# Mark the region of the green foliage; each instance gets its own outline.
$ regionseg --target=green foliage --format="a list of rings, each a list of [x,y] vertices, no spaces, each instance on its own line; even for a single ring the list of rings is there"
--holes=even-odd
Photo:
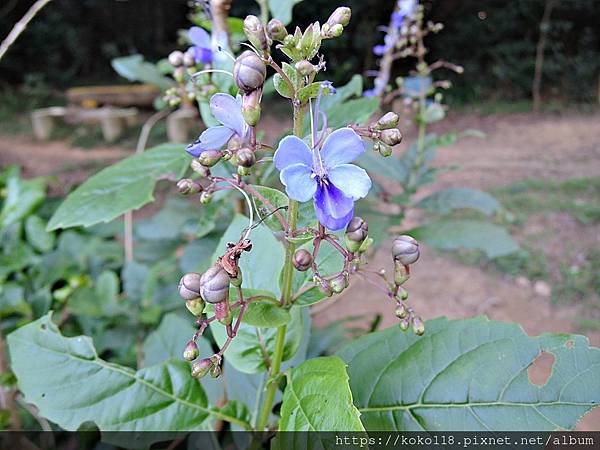
[[[444,318],[426,322],[427,333],[423,338],[404,333],[395,327],[360,338],[338,353],[347,363],[354,403],[362,414],[361,419],[367,431],[452,430],[542,430],[573,429],[582,415],[597,405],[600,400],[600,350],[589,346],[589,342],[585,337],[565,334],[546,334],[531,338],[517,325],[491,321],[480,317],[472,319],[451,321]],[[534,385],[529,381],[527,370],[541,352],[551,353],[555,358],[552,375],[542,387]]]
[[[468,208],[476,210],[488,216],[498,213],[502,210],[500,203],[492,196],[485,192],[468,188],[449,188],[444,190],[438,191],[420,200],[415,206],[426,210],[433,213],[446,214],[458,209]]]
[[[289,24],[292,19],[292,11],[295,5],[301,2],[303,0],[268,0],[268,5],[271,12],[272,17],[278,19],[285,25]]]
[[[130,81],[136,81],[151,84],[156,86],[162,90],[167,89],[173,84],[168,78],[163,75],[156,65],[145,61],[143,56],[139,54],[129,56],[116,58],[112,60],[111,64],[114,70],[120,75]]]

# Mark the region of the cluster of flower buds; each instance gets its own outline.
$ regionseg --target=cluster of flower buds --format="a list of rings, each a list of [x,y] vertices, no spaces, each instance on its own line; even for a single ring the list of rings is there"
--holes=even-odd
[[[382,156],[387,157],[392,154],[392,147],[398,144],[402,141],[402,133],[397,127],[399,122],[399,118],[397,114],[393,112],[388,112],[381,117],[376,123],[370,125],[368,129],[370,133],[370,138],[374,140],[373,150],[380,153]]]
[[[286,35],[281,43],[276,46],[279,49],[295,63],[305,60],[309,61],[316,56],[320,48],[323,37],[321,33],[321,28],[318,22],[316,22],[309,25],[303,32],[299,27],[296,27],[294,34],[290,34]]]
[[[321,34],[322,38],[327,39],[338,37],[342,34],[344,29],[348,24],[351,18],[351,12],[350,8],[346,7],[338,7],[330,16],[326,23],[321,27]]]
[[[408,298],[408,294],[401,286],[410,278],[410,265],[416,262],[419,258],[420,254],[418,242],[410,236],[406,235],[401,235],[394,239],[391,252],[394,260],[394,278],[396,307],[395,314],[400,320],[400,327],[404,332],[411,326],[415,334],[420,335],[424,333],[425,329],[423,321],[420,317],[415,315],[413,308],[407,306],[405,302]]]
[[[373,239],[368,237],[368,222],[359,216],[356,216],[351,219],[346,228],[345,235],[345,244],[348,251],[352,253],[364,253],[369,248],[373,241]]]
[[[266,67],[261,57],[252,51],[248,50],[242,53],[235,61],[233,69],[233,75],[237,86],[243,94],[242,101],[242,114],[247,124],[251,126],[256,126],[260,118],[261,112],[261,108],[260,104],[262,96],[262,91],[266,76]]]

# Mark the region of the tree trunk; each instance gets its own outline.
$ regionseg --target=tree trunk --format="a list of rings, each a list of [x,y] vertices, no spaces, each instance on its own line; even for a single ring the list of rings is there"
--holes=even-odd
[[[533,110],[535,112],[539,112],[541,101],[540,91],[542,78],[544,57],[545,48],[550,25],[550,19],[552,11],[556,4],[556,0],[546,0],[543,15],[540,24],[540,34],[536,49],[535,70],[532,88]]]

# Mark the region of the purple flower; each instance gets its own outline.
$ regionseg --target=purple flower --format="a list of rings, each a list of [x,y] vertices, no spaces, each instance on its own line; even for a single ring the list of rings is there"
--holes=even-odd
[[[312,149],[302,140],[295,136],[288,136],[281,140],[274,157],[275,166],[280,172],[280,178],[290,198],[302,202],[313,199],[317,218],[322,225],[331,230],[338,230],[344,228],[354,215],[354,201],[366,196],[371,188],[371,181],[366,171],[355,165],[349,163],[359,157],[366,150],[360,137],[351,128],[341,128],[330,134],[325,140],[321,149]]]
[[[217,149],[221,148],[224,145],[235,135],[244,140],[245,140],[248,134],[249,128],[243,117],[241,109],[241,101],[228,94],[218,93],[211,97],[209,105],[212,115],[223,125],[210,127],[204,131],[196,141],[188,146],[186,151],[194,157],[198,157],[203,151]]]
[[[194,45],[189,50],[197,63],[207,64],[212,62],[213,56],[211,41],[211,36],[203,29],[195,26],[190,28],[187,34]]]

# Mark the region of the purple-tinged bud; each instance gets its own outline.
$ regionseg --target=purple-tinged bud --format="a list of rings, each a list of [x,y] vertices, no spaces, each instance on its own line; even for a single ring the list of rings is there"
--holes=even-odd
[[[412,321],[412,325],[413,331],[416,335],[420,336],[424,334],[425,330],[425,326],[423,320],[419,317],[414,317]]]
[[[410,321],[407,319],[403,319],[399,322],[399,326],[402,331],[407,331],[410,325]]]
[[[264,50],[268,49],[270,44],[262,23],[259,18],[253,15],[248,15],[244,20],[243,29],[249,41],[258,49]]]
[[[248,148],[242,148],[237,152],[236,156],[237,164],[240,166],[249,168],[253,166],[256,162],[256,157],[253,151]]]
[[[276,19],[271,19],[267,25],[267,33],[269,37],[273,40],[279,41],[283,41],[288,34],[288,33],[284,25],[280,20]]]
[[[350,252],[357,252],[362,244],[368,236],[368,223],[363,219],[361,217],[355,216],[350,221],[347,226],[345,235],[346,247]]]
[[[233,315],[231,310],[229,306],[229,301],[225,300],[214,304],[215,317],[221,324],[226,326],[231,324],[233,320]]]
[[[410,236],[406,235],[401,235],[394,239],[392,246],[392,255],[394,259],[404,265],[410,265],[417,261],[420,255],[419,246],[418,242]]]
[[[171,65],[175,67],[178,67],[184,64],[183,63],[184,56],[183,52],[182,52],[178,50],[171,52],[168,57],[168,60]]]
[[[399,121],[399,117],[396,113],[392,112],[388,112],[381,117],[376,123],[374,127],[375,130],[382,130],[391,129],[397,127]]]
[[[295,268],[299,271],[303,272],[307,270],[311,267],[313,260],[312,255],[307,250],[303,249],[298,249],[295,253],[293,259],[293,264]]]
[[[388,157],[392,155],[392,147],[382,142],[376,142],[374,143],[373,147],[374,151],[376,151],[380,153],[382,157]]]
[[[349,283],[349,278],[347,272],[342,272],[330,280],[330,284],[331,288],[334,293],[338,294],[348,287]]]
[[[228,300],[229,294],[230,277],[221,265],[215,264],[202,275],[199,281],[199,291],[203,299],[208,303],[215,304]]]
[[[340,36],[344,33],[343,32],[344,27],[340,24],[336,24],[331,26],[326,24],[323,27],[322,35],[326,38],[335,38]]]
[[[251,126],[256,126],[260,119],[261,113],[261,108],[260,104],[262,96],[262,87],[254,90],[249,93],[244,94],[242,101],[242,108],[241,108],[243,117],[246,123]]]
[[[201,298],[200,289],[201,284],[200,283],[201,276],[197,273],[191,272],[185,274],[180,280],[178,289],[181,297],[186,300],[195,300]]]
[[[329,17],[326,23],[331,26],[339,24],[343,27],[347,26],[351,18],[351,9],[348,7],[338,7]]]
[[[301,60],[295,64],[295,67],[301,76],[306,76],[310,75],[316,71],[316,67],[313,64],[306,60]]]
[[[191,51],[186,51],[183,55],[182,61],[184,66],[190,68],[188,67],[192,67],[196,66],[196,63],[194,55]]]
[[[200,203],[203,204],[207,204],[211,203],[213,195],[211,192],[203,191],[200,195]]]
[[[395,316],[401,319],[405,319],[409,314],[407,308],[402,304],[398,304],[397,308],[395,310]]]
[[[319,281],[319,289],[325,296],[330,297],[333,295],[333,291],[330,282],[327,280],[323,279]]]
[[[197,344],[193,341],[189,341],[186,345],[184,349],[183,354],[184,359],[188,361],[192,361],[198,357],[199,355],[199,350]]]
[[[197,173],[203,177],[207,177],[211,174],[209,168],[201,164],[198,160],[194,159],[191,163],[190,165],[192,169],[195,173]]]
[[[191,373],[192,378],[202,378],[207,375],[209,371],[213,365],[213,363],[209,358],[204,358],[203,360],[197,361],[192,364]]]
[[[180,194],[186,195],[191,194],[195,194],[202,191],[203,187],[198,183],[190,179],[180,179],[177,184],[177,188]]]
[[[390,146],[396,145],[400,143],[402,139],[402,134],[399,129],[395,128],[390,128],[392,129],[387,129],[382,131],[380,135],[380,139],[386,144]]]
[[[201,164],[207,167],[211,167],[218,163],[222,156],[222,152],[219,150],[205,150],[199,155],[198,160]]]
[[[215,364],[211,367],[210,372],[210,376],[213,378],[217,378],[221,376],[222,372],[221,365],[219,364]]]
[[[201,316],[203,312],[205,307],[205,303],[202,299],[198,298],[198,299],[187,300],[186,303],[186,307],[190,313],[197,317]]]
[[[241,55],[236,58],[233,69],[233,76],[237,86],[242,91],[248,93],[263,86],[266,76],[266,67],[262,59],[257,54],[250,50],[246,50]]]

